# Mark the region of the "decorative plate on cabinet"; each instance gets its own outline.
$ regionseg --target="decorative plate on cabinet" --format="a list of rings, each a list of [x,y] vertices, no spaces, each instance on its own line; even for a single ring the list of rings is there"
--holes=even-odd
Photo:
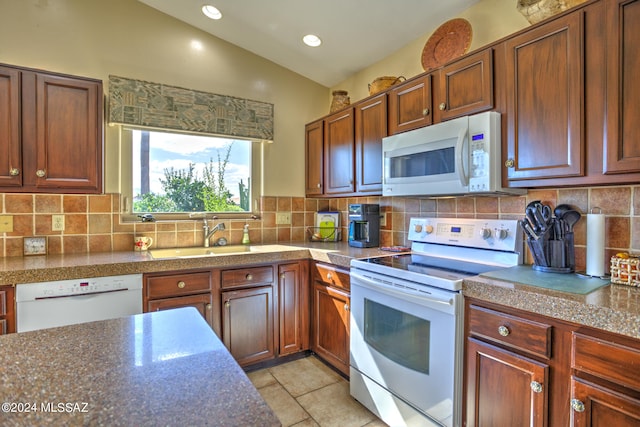
[[[456,18],[443,23],[430,37],[423,48],[422,57],[422,64],[425,71],[438,67],[453,59],[463,55],[468,51],[471,44],[472,36],[472,28],[470,23],[466,20],[462,18]]]

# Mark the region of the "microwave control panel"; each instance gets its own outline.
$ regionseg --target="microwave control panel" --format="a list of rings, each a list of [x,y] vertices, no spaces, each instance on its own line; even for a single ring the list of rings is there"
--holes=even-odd
[[[498,145],[501,140],[499,115],[495,114],[479,114],[481,115],[469,116],[469,131],[468,135],[470,161],[468,187],[470,193],[479,192],[489,192],[494,191],[501,186],[501,162],[499,162],[500,152]]]

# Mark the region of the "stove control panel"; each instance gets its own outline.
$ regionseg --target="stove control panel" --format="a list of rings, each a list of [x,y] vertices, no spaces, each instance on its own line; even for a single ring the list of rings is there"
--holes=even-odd
[[[433,243],[513,252],[518,251],[522,244],[522,235],[516,220],[471,219],[459,218],[410,218],[409,239],[414,242]]]

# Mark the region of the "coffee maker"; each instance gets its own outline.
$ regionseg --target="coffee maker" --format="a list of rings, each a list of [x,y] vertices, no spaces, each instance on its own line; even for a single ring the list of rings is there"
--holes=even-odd
[[[349,246],[362,248],[379,247],[380,213],[378,204],[350,204],[348,216],[349,218],[349,227],[348,242]]]

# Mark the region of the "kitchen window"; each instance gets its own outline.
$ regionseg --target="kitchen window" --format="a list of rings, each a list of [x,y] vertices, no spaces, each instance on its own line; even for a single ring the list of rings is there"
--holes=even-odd
[[[124,208],[131,215],[150,213],[160,219],[189,219],[189,214],[205,212],[233,216],[251,215],[257,205],[259,184],[261,180],[262,143],[251,140],[200,134],[192,134],[140,128],[121,128],[122,153],[130,153],[130,157],[124,154],[122,164]]]

